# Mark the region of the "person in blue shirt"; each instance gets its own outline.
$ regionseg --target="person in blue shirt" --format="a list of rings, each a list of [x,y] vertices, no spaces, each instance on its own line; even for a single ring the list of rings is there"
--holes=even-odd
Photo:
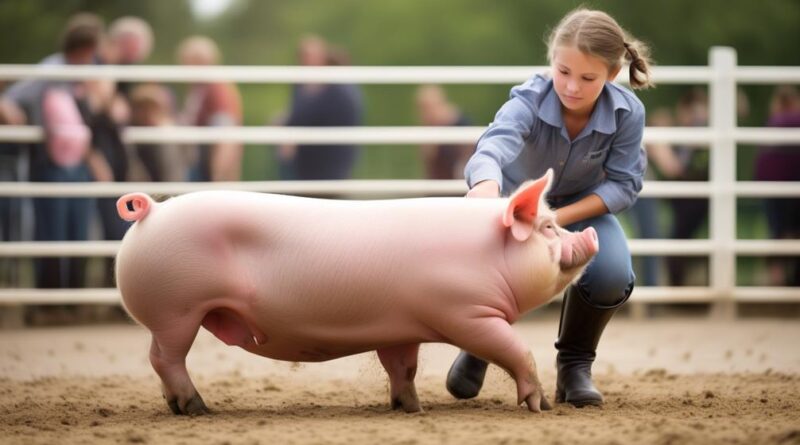
[[[631,257],[623,230],[614,215],[632,205],[641,189],[647,158],[641,144],[646,114],[643,105],[631,91],[612,83],[625,62],[629,63],[630,85],[637,89],[651,86],[647,46],[631,37],[605,12],[580,8],[566,15],[549,36],[548,51],[552,78],[538,75],[512,89],[510,95],[478,142],[476,151],[465,166],[465,176],[470,189],[466,197],[496,197],[509,194],[525,180],[542,176],[548,168],[554,168],[555,176],[547,201],[556,210],[557,222],[568,230],[579,231],[591,226],[598,232],[600,251],[580,279],[565,291],[557,342],[557,377],[556,402],[582,406],[603,404],[602,394],[592,384],[591,368],[601,334],[611,317],[630,296],[634,283]],[[447,390],[457,398],[472,398],[480,391],[488,364],[462,350],[447,375]]]

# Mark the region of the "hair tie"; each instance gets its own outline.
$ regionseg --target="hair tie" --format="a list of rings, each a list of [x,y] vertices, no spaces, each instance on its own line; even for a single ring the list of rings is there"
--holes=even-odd
[[[626,51],[630,57],[633,62],[634,60],[634,62],[639,59],[638,54],[638,53],[635,49],[631,44],[627,42],[623,42],[623,45]]]

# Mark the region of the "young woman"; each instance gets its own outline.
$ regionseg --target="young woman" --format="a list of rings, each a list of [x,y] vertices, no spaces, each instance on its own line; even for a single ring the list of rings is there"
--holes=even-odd
[[[552,68],[551,79],[538,75],[511,90],[510,98],[497,113],[494,121],[479,140],[476,151],[464,169],[469,188],[468,197],[497,197],[511,192],[524,180],[542,176],[549,167],[555,170],[555,178],[548,197],[549,204],[555,208],[559,225],[573,231],[593,226],[598,234],[601,249],[581,278],[565,292],[557,342],[557,379],[556,402],[581,406],[602,404],[602,395],[592,384],[591,369],[599,339],[610,318],[629,297],[635,283],[630,254],[624,233],[614,214],[632,206],[641,187],[647,159],[641,145],[646,111],[633,92],[612,83],[625,61],[629,63],[630,85],[637,89],[651,86],[647,47],[629,35],[607,13],[581,8],[568,13],[551,33],[548,44],[548,57]],[[462,351],[448,373],[447,388],[456,398],[471,398],[479,393],[485,374],[487,362]]]

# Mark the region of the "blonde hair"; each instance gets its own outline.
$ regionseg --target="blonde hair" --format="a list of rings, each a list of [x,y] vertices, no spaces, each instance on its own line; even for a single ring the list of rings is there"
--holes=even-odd
[[[630,35],[610,16],[604,12],[580,7],[567,14],[550,34],[547,42],[548,48],[548,59],[552,61],[555,49],[559,46],[566,45],[573,45],[586,54],[597,57],[605,61],[611,73],[622,67],[623,60],[629,64],[629,75],[631,88],[642,89],[652,87],[649,52],[648,46],[637,40]]]
[[[149,24],[141,18],[133,16],[123,16],[113,21],[109,27],[108,33],[110,40],[119,41],[129,37],[136,39],[141,45],[140,54],[137,55],[139,59],[144,59],[151,53],[153,45],[153,31]]]
[[[184,39],[179,45],[177,52],[179,61],[183,62],[187,61],[191,64],[214,65],[220,62],[220,53],[217,45],[213,40],[205,36],[196,35]]]

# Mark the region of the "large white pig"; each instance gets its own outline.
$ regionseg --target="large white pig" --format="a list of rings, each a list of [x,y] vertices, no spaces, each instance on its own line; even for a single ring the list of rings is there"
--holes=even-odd
[[[548,409],[533,357],[511,326],[523,313],[547,302],[577,277],[598,249],[597,234],[590,228],[576,234],[560,229],[544,200],[553,172],[522,186],[508,199],[427,198],[366,201],[327,200],[233,191],[192,192],[158,204],[142,192],[125,195],[118,202],[119,216],[135,222],[123,239],[116,261],[117,282],[127,311],[152,332],[151,363],[163,382],[164,397],[175,414],[200,414],[208,411],[189,376],[184,361],[201,325],[227,344],[238,346],[252,353],[279,360],[314,362],[375,350],[390,379],[391,407],[413,412],[421,410],[414,384],[419,343],[445,341],[506,369],[516,382],[519,403],[525,402],[530,410]]]

